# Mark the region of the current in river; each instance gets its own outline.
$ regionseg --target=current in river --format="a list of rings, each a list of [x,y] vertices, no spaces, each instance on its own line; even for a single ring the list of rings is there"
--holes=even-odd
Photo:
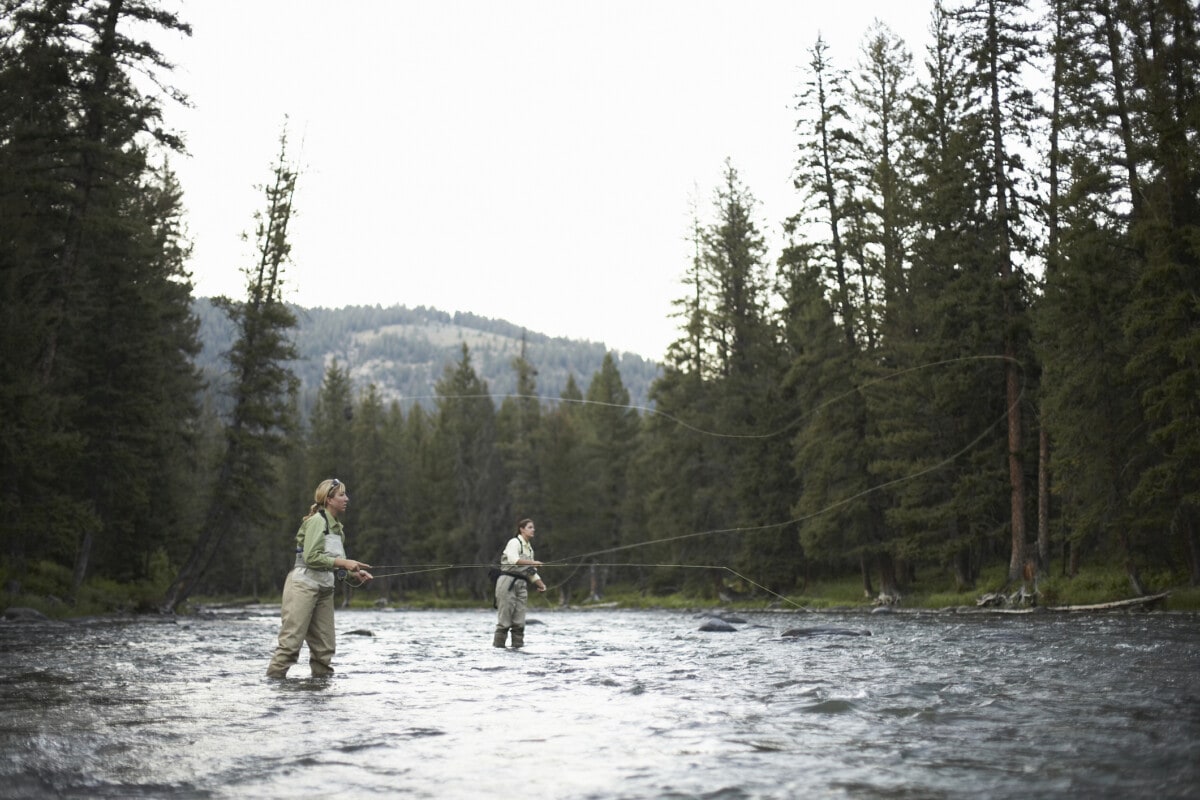
[[[0,623],[0,798],[467,798],[486,797],[589,798],[1200,798],[1200,615],[1175,613],[994,615],[943,613],[739,613],[731,632],[704,632],[696,612],[532,608],[523,651],[492,648],[493,611],[339,610],[334,677],[309,678],[306,649],[286,681],[264,677],[278,628],[278,606],[253,606],[172,618],[136,617]],[[785,631],[819,627],[842,631],[785,637]]]

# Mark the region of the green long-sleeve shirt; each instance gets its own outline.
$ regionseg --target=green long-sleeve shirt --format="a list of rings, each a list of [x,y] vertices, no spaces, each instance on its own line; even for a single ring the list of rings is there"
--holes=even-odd
[[[344,543],[344,532],[342,523],[326,511],[325,516],[318,512],[303,521],[296,535],[297,560],[296,567],[303,570],[306,577],[323,586],[332,586],[334,582],[333,570],[335,558],[346,558]]]

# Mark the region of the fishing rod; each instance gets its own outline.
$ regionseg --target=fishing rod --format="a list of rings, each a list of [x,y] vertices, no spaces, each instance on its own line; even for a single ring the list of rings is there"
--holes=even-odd
[[[748,584],[800,610],[807,610],[787,597],[772,590],[749,578],[728,566],[718,565],[666,563],[598,562],[578,560],[571,564],[572,559],[560,559],[544,563],[539,568],[547,567],[567,567],[574,566],[576,571],[585,566],[589,568],[612,568],[616,567],[637,568],[666,568],[716,570],[727,572]],[[473,569],[493,567],[491,563],[458,563],[454,564],[420,565],[408,565],[423,567],[419,569],[404,569],[398,572],[372,574],[375,579],[401,576],[454,569]],[[346,582],[354,588],[360,588],[366,581],[352,582],[351,578],[345,578]],[[572,576],[551,587],[547,587],[548,592],[565,584]],[[381,565],[372,569],[385,569],[394,568],[401,565]]]

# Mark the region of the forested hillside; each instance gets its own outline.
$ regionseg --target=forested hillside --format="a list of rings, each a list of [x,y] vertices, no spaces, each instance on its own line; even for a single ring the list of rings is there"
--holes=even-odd
[[[752,192],[731,160],[694,228],[693,254],[677,296],[678,336],[657,367],[639,357],[528,333],[511,323],[402,308],[298,309],[284,302],[297,171],[284,132],[264,185],[243,297],[196,300],[190,281],[185,199],[168,165],[183,139],[161,129],[161,104],[178,100],[146,30],[186,31],[186,23],[151,0],[10,0],[0,16],[0,281],[8,305],[0,320],[0,572],[10,599],[85,612],[116,596],[123,605],[174,611],[198,593],[275,597],[293,559],[295,530],[319,480],[337,477],[354,497],[347,525],[354,557],[386,566],[366,592],[393,600],[412,592],[489,603],[484,569],[523,515],[537,519],[538,553],[562,601],[599,597],[614,583],[651,596],[678,591],[713,601],[733,584],[763,600],[802,596],[817,577],[853,578],[872,602],[902,603],[915,594],[1000,594],[1010,603],[1048,603],[1092,568],[1107,574],[1109,597],[1200,584],[1200,2],[985,0],[930,2],[932,43],[917,55],[883,25],[865,26],[862,53],[832,53],[816,32],[798,32],[796,118],[795,205],[781,256],[769,257]]]
[[[335,361],[348,372],[354,387],[360,391],[373,384],[384,402],[398,401],[406,410],[414,401],[432,408],[436,384],[446,369],[460,358],[462,345],[469,347],[477,371],[497,401],[516,391],[516,375],[511,364],[525,345],[526,357],[537,371],[539,392],[543,397],[558,398],[572,375],[578,383],[586,383],[601,367],[606,351],[602,344],[551,337],[509,323],[460,312],[454,314],[427,308],[362,306],[335,309],[291,307],[296,318],[295,341],[299,358],[291,366],[301,385],[301,407],[306,415],[311,410],[327,366]],[[232,348],[237,333],[229,318],[204,297],[194,301],[202,349],[196,361],[209,387],[221,387],[227,380],[228,366],[222,355]],[[614,353],[633,404],[643,407],[659,367],[636,353]]]

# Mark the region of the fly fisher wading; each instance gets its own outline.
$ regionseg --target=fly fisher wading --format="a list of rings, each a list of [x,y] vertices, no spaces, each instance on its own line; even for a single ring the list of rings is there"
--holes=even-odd
[[[335,478],[321,481],[314,492],[312,505],[302,520],[296,534],[295,561],[285,583],[280,606],[280,627],[277,645],[266,670],[269,678],[285,678],[290,667],[296,664],[303,645],[308,646],[309,662],[313,678],[333,675],[332,659],[336,650],[336,634],[334,622],[334,597],[339,577],[346,581],[346,573],[352,574],[359,585],[372,579],[369,563],[349,558],[346,553],[342,520],[350,499],[345,484]]]
[[[514,579],[509,582],[509,591],[515,591],[518,584],[518,579],[523,580],[527,585],[532,583],[532,576],[537,571],[531,567],[519,571],[505,570],[501,562],[503,554],[503,549],[496,556],[492,565],[488,568],[487,573],[490,582],[493,588],[493,608],[498,609],[498,603],[495,597],[497,582],[503,576],[510,576]]]

